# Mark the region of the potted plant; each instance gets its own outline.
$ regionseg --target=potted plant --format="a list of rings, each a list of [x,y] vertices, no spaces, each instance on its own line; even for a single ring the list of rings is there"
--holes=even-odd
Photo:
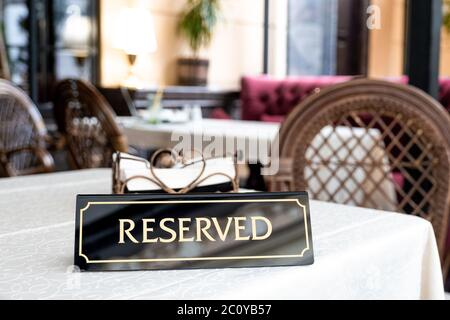
[[[444,0],[443,3],[443,21],[443,25],[446,30],[446,31],[450,33],[450,0]]]
[[[208,46],[211,42],[214,28],[217,23],[219,10],[220,10],[219,0],[188,0],[185,9],[182,13],[178,27],[181,34],[186,38],[194,56],[187,58],[180,58],[178,61],[178,81],[180,85],[195,86],[202,86],[207,85],[208,72],[209,66],[209,60],[200,58],[199,53],[200,49]]]

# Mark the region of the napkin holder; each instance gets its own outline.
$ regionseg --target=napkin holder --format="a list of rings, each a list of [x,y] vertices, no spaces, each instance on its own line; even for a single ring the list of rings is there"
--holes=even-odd
[[[113,155],[113,194],[141,193],[153,193],[184,194],[192,192],[239,192],[239,182],[236,157],[224,157],[210,158],[206,159],[201,153],[195,152],[191,153],[196,156],[191,159],[181,155],[170,149],[156,151],[150,161],[139,157],[124,153],[117,153]]]

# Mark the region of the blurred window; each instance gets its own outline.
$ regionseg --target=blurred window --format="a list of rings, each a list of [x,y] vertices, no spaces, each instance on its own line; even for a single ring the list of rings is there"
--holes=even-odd
[[[338,0],[290,0],[288,6],[288,75],[330,75],[335,74],[336,70],[337,17]]]
[[[367,26],[367,10],[370,4],[370,0],[289,0],[288,5],[288,75],[366,75],[368,70],[368,46],[369,32]]]
[[[46,102],[51,100],[51,91],[55,82],[68,77],[81,78],[94,83],[98,83],[98,16],[99,0],[2,0],[1,17],[12,81],[22,87],[37,102]]]

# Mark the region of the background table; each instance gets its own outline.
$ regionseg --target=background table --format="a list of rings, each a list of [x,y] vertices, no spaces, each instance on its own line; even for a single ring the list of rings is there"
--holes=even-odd
[[[262,268],[244,269],[92,273],[73,273],[75,195],[79,193],[108,193],[110,189],[110,170],[92,170],[85,171],[0,180],[0,299],[7,299],[345,299],[440,299],[444,297],[442,277],[436,244],[432,227],[427,221],[415,217],[312,201],[311,206],[311,216],[316,263],[307,267]]]
[[[279,124],[251,121],[229,120],[204,119],[200,121],[183,123],[173,123],[151,124],[137,117],[119,117],[118,120],[122,127],[130,145],[146,149],[172,148],[179,142],[171,140],[172,136],[176,137],[189,135],[193,142],[197,140],[202,141],[202,136],[213,136],[238,141],[237,145],[245,147],[246,143],[258,146],[259,140],[264,144],[266,152],[260,152],[256,149],[249,149],[245,155],[245,160],[255,163],[263,157],[267,158],[272,142],[276,137],[279,131],[280,126]],[[205,142],[206,146],[212,142]]]
[[[379,130],[373,128],[368,135],[366,129],[338,126],[337,128],[325,127],[310,144],[315,148],[307,150],[306,158],[314,165],[306,170],[305,175],[309,177],[312,170],[316,173],[316,178],[308,180],[310,190],[323,190],[315,193],[318,199],[329,199],[329,194],[334,194],[335,199],[348,199],[350,193],[354,194],[352,203],[347,203],[367,207],[374,203],[382,203],[384,210],[395,210],[397,198],[393,181],[385,173],[390,171],[389,161]],[[151,124],[137,117],[120,117],[119,120],[130,145],[146,149],[172,148],[178,143],[171,140],[172,136],[190,137],[192,141],[202,141],[203,135],[218,137],[223,137],[223,146],[227,145],[225,141],[233,140],[245,156],[243,160],[253,164],[260,162],[264,164],[269,164],[271,147],[277,137],[281,124],[250,121],[204,119],[198,122]],[[376,166],[371,170],[355,170],[357,161],[364,161],[366,166]],[[359,139],[364,143],[364,147],[351,147],[359,145]],[[335,178],[328,179],[333,170],[336,174]],[[321,162],[326,160],[331,164],[325,167]],[[348,181],[345,188],[341,188],[342,181]],[[359,185],[367,192],[358,192]],[[363,198],[365,194],[371,194],[370,199]],[[262,147],[249,149],[249,145]],[[378,185],[378,189],[374,191],[374,184]],[[210,142],[204,142],[204,149]],[[327,181],[326,186],[321,185],[323,181]]]

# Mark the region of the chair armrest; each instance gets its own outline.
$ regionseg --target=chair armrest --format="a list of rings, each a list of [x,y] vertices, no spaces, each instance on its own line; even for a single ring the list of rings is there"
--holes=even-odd
[[[28,146],[26,147],[21,147],[13,149],[8,150],[5,154],[8,158],[12,155],[16,153],[24,152],[28,151],[33,154],[35,149]]]
[[[43,172],[48,172],[46,173],[52,172],[55,170],[55,166],[53,157],[51,155],[48,151],[43,148],[38,148],[34,150],[36,155],[40,161],[42,165]]]
[[[55,167],[53,158],[49,152],[45,149],[41,147],[20,147],[22,148],[17,148],[9,151],[5,153],[6,157],[8,158],[15,153],[24,152],[28,151],[36,156],[41,166],[18,172],[22,175],[26,175],[40,173],[46,173],[53,172]]]

